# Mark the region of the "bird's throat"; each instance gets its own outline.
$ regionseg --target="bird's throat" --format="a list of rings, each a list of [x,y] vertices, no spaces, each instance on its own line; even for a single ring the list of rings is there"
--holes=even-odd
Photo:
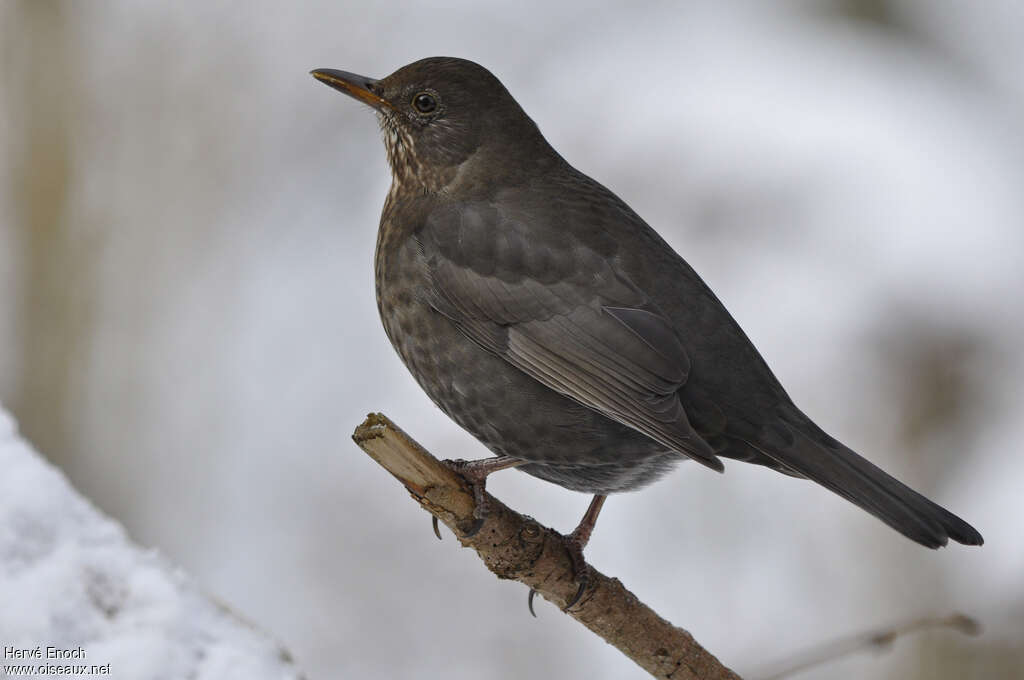
[[[378,113],[378,117],[388,160],[392,173],[393,179],[392,192],[398,187],[415,187],[419,184],[425,190],[429,190],[430,178],[417,155],[415,144],[411,136],[385,114]]]

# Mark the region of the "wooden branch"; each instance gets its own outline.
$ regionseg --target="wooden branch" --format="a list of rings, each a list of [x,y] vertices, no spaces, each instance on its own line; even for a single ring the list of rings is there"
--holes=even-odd
[[[463,545],[474,549],[489,569],[500,578],[518,580],[561,608],[575,595],[578,586],[574,579],[572,563],[560,534],[509,508],[492,496],[487,495],[488,511],[485,524],[474,536],[467,537],[464,532],[473,525],[474,495],[464,479],[426,451],[382,414],[371,414],[354,432],[353,439],[361,448],[402,483],[420,505],[454,531]],[[566,613],[615,647],[656,678],[679,680],[740,680],[738,676],[720,663],[713,655],[698,644],[688,632],[671,624],[641,602],[616,579],[607,577],[591,567],[589,583],[580,600]]]

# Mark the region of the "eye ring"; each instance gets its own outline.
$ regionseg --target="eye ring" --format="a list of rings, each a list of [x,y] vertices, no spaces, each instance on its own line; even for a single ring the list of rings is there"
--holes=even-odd
[[[414,109],[419,113],[424,115],[428,115],[436,112],[439,106],[437,97],[432,92],[422,91],[417,93],[412,97],[411,104]]]

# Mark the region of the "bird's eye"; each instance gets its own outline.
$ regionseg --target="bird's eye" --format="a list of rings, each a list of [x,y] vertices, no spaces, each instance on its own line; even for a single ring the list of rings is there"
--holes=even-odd
[[[428,114],[434,112],[437,108],[438,105],[436,97],[430,93],[426,92],[420,92],[413,97],[412,102],[413,107],[419,112],[423,114]]]

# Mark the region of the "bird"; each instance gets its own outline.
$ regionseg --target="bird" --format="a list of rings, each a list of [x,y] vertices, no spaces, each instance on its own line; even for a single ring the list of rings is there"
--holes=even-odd
[[[579,525],[565,538],[580,587],[570,606],[581,596],[587,580],[583,553],[607,495],[644,488],[687,458],[722,473],[723,458],[761,465],[790,476],[812,480],[863,509],[908,538],[931,549],[953,542],[981,546],[982,535],[966,522],[880,469],[828,434],[798,408],[734,318],[698,274],[651,226],[609,189],[573,167],[552,146],[498,78],[474,61],[436,56],[411,63],[380,80],[326,67],[310,72],[315,79],[371,107],[379,121],[392,178],[380,220],[374,262],[376,301],[385,332],[403,362],[433,403],[495,455],[477,460],[447,462],[471,483],[477,503],[475,531],[487,515],[482,493],[488,475],[508,467],[594,497]]]

